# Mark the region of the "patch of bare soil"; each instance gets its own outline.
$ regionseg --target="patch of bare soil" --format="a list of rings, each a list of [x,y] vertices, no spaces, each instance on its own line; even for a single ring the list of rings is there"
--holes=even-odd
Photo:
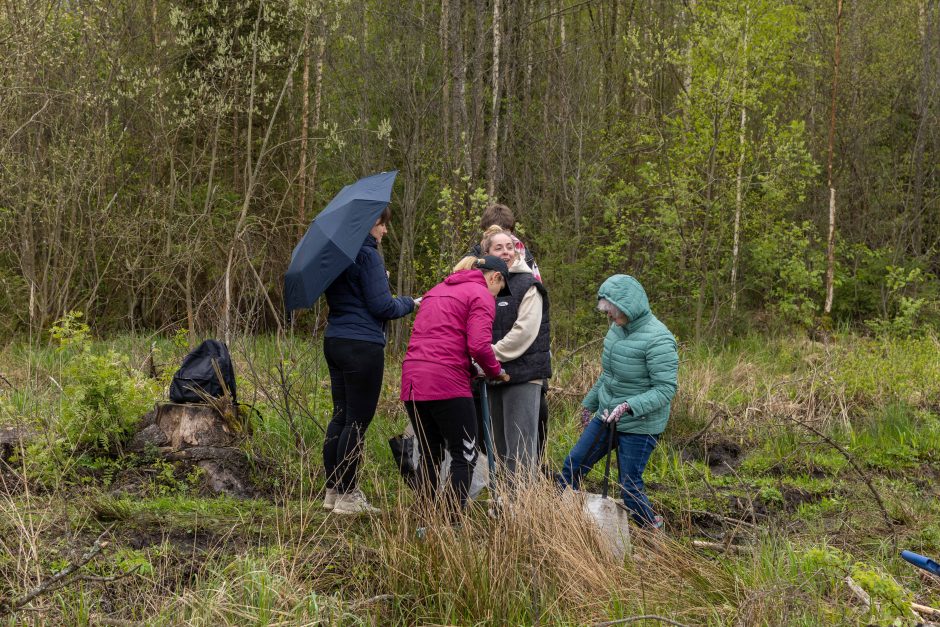
[[[713,442],[703,441],[682,451],[682,456],[685,461],[699,461],[706,464],[714,475],[721,475],[738,466],[742,462],[743,454],[741,445],[731,440],[717,440]]]

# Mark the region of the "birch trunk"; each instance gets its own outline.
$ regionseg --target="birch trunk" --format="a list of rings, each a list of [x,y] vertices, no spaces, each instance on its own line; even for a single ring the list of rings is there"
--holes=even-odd
[[[830,113],[830,124],[828,140],[828,162],[827,166],[829,197],[829,225],[827,243],[827,268],[825,282],[826,293],[824,307],[824,314],[828,315],[831,313],[833,301],[835,260],[834,255],[836,224],[836,192],[833,181],[833,160],[839,66],[840,62],[840,46],[842,10],[843,4],[842,0],[837,0],[837,12],[835,20],[836,29],[834,51],[833,74]]]
[[[731,313],[737,312],[737,282],[739,259],[741,220],[743,200],[743,172],[745,160],[747,109],[745,101],[748,87],[748,22],[749,12],[745,12],[745,19],[743,41],[743,76],[741,98],[742,99],[739,132],[739,153],[736,177],[735,215],[734,219],[731,279]]]

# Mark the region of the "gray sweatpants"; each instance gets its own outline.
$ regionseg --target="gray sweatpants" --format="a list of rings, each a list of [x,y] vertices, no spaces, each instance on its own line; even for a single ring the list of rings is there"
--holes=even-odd
[[[523,383],[488,387],[489,403],[496,453],[512,479],[531,479],[536,476],[538,467],[538,418],[540,402],[541,384]]]

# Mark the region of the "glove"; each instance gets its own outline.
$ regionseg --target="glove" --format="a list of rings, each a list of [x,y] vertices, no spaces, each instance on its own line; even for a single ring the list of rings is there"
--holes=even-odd
[[[414,297],[413,300],[414,304],[416,307],[419,306],[422,300],[422,297]]]
[[[582,429],[586,427],[590,421],[592,417],[592,412],[588,409],[582,407],[581,416],[581,425]]]
[[[485,374],[481,366],[476,362],[471,360],[472,369],[475,371],[474,378],[484,378]]]
[[[617,406],[609,413],[606,409],[601,419],[608,423],[619,421],[624,414],[632,414],[632,411],[627,401]]]

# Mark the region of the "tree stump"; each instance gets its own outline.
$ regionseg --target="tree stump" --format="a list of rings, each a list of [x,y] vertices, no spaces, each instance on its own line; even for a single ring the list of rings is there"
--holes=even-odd
[[[221,409],[208,404],[186,404],[162,403],[142,418],[139,430],[128,447],[128,451],[140,453],[155,451],[167,461],[191,465],[202,469],[204,476],[204,487],[214,494],[225,494],[238,497],[250,497],[255,495],[256,490],[250,479],[248,457],[237,446],[241,438],[226,415],[236,415],[237,409],[231,406]]]
[[[32,431],[24,427],[0,427],[0,461],[5,462],[9,461],[14,452],[20,445],[35,434]]]

